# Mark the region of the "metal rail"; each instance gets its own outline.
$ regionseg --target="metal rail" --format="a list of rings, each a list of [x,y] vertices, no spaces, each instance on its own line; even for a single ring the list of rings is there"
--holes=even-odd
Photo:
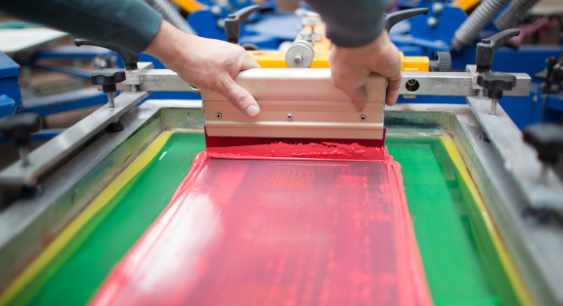
[[[125,113],[146,97],[148,93],[142,92],[137,93],[123,93],[115,98],[115,107],[111,107],[107,104],[103,106],[54,138],[32,152],[29,156],[29,165],[23,166],[21,160],[17,161],[0,173],[0,185],[6,185],[29,186],[35,184],[40,176],[46,172],[53,166],[60,162],[101,130],[117,120]]]
[[[475,79],[478,74],[471,72],[403,72],[401,81],[400,94],[404,95],[459,96],[477,96],[480,88],[476,84]],[[155,91],[196,92],[197,89],[183,81],[174,71],[166,69],[150,69],[141,71],[128,71],[126,81],[122,84],[127,85],[137,85],[141,91]],[[513,89],[505,92],[504,95],[509,96],[528,96],[531,79],[527,74],[519,73],[515,73],[516,80],[516,84]],[[259,69],[262,71],[269,70],[273,70],[277,73],[286,73],[284,71],[293,71],[297,76],[302,68],[293,68],[291,69]],[[250,70],[244,72],[239,76],[238,81],[244,81],[248,76],[253,74]],[[330,74],[328,69],[315,69],[320,74]],[[125,90],[131,86],[122,86]]]

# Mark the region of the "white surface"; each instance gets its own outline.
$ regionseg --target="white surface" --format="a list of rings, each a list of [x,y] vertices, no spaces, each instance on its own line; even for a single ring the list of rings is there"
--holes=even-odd
[[[67,33],[45,28],[29,28],[25,29],[4,29],[0,30],[0,51],[11,55],[18,52],[28,51],[48,43],[55,41],[68,35]]]

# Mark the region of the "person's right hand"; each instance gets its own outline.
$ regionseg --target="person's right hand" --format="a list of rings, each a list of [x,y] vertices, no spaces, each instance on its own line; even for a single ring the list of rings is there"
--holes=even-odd
[[[177,72],[182,79],[200,89],[215,91],[231,101],[242,111],[251,116],[256,116],[260,111],[259,105],[249,92],[234,81],[240,71],[259,67],[255,60],[241,47],[237,45],[217,40],[205,38],[185,33],[175,28],[164,20],[159,32],[149,46],[146,51],[157,57],[169,68]]]
[[[400,71],[401,65],[401,54],[389,39],[387,33],[384,31],[373,41],[367,45],[353,48],[347,48],[334,46],[329,57],[332,73],[332,78],[335,86],[343,91],[350,97],[356,107],[360,112],[364,107],[367,99],[366,82],[370,74],[376,74],[385,77],[388,81],[386,104],[391,105],[395,103],[398,97],[399,92],[401,75]]]

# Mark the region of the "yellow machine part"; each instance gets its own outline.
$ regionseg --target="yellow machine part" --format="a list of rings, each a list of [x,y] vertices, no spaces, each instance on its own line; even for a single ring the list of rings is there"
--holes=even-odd
[[[416,72],[429,72],[430,70],[430,60],[428,57],[422,56],[405,56],[401,54],[401,71]]]
[[[315,26],[314,32],[321,36],[321,39],[317,41],[313,44],[315,55],[310,68],[327,68],[330,66],[328,58],[329,58],[329,51],[331,47],[331,41],[326,37],[325,32],[326,30],[324,24]],[[287,64],[285,60],[285,55],[283,51],[273,50],[261,50],[257,51],[252,51],[251,54],[262,68],[288,68]],[[406,57],[401,54],[401,71],[418,72],[428,72],[430,69],[430,61],[428,57],[416,56],[408,56]],[[309,27],[302,30],[301,34],[310,34],[313,30]]]
[[[188,13],[190,13],[201,10],[204,6],[204,5],[195,0],[173,0],[174,3],[184,11]]]
[[[287,68],[287,64],[284,56],[284,52],[280,51],[252,51],[251,53],[261,67],[266,68]],[[428,57],[420,56],[402,56],[401,65],[401,71],[418,72],[428,72],[430,67],[430,61]],[[311,68],[329,68],[328,51],[321,51],[323,52],[316,51],[316,54],[311,65]]]
[[[467,12],[475,8],[480,2],[480,0],[457,0],[455,1],[454,1],[453,5]]]

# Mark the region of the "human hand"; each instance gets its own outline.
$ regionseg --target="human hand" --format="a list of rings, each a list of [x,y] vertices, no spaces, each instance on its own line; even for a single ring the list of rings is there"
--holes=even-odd
[[[351,48],[346,48],[335,46],[331,51],[329,59],[331,65],[332,77],[335,86],[345,92],[351,99],[358,110],[363,110],[367,99],[366,82],[370,74],[376,74],[385,77],[388,81],[386,104],[391,105],[395,103],[398,97],[399,92],[401,75],[400,71],[401,63],[401,54],[389,39],[386,32],[382,32],[374,41],[367,45],[361,47]]]
[[[146,51],[157,57],[169,68],[177,72],[183,80],[201,89],[215,91],[230,100],[242,111],[251,116],[256,116],[260,111],[259,105],[249,92],[234,81],[240,71],[259,67],[255,60],[241,47],[237,45],[217,40],[205,38],[185,33],[175,28],[164,20],[159,32],[149,46]]]

